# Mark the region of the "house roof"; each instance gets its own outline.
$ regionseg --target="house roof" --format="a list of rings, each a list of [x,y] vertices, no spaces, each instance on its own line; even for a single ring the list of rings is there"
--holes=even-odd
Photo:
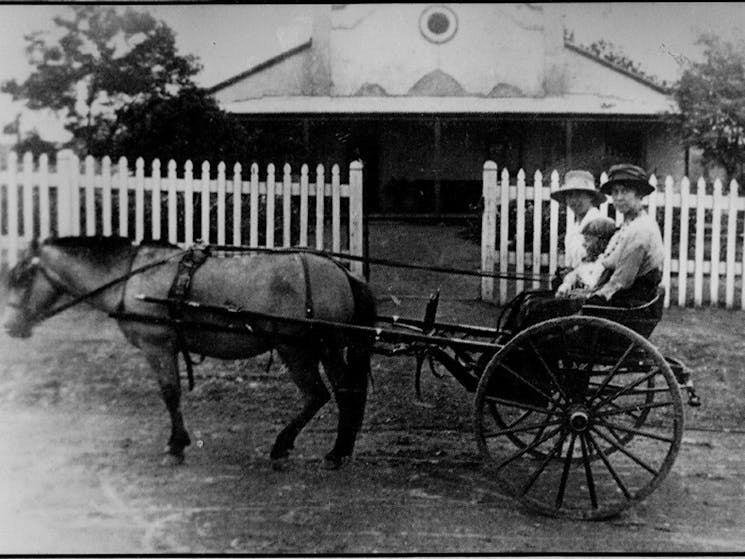
[[[660,99],[641,102],[637,99],[628,99],[596,95],[579,94],[538,98],[532,97],[428,97],[394,96],[379,97],[361,96],[338,97],[324,96],[278,96],[258,98],[223,104],[223,109],[234,114],[339,114],[398,114],[402,113],[419,114],[539,114],[562,115],[576,114],[607,115],[633,115],[656,116],[677,112],[676,104],[670,99]]]
[[[258,64],[241,73],[216,84],[207,89],[208,93],[213,93],[236,83],[248,77],[271,67],[301,52],[310,48],[313,40],[309,39],[301,44],[285,51]]]

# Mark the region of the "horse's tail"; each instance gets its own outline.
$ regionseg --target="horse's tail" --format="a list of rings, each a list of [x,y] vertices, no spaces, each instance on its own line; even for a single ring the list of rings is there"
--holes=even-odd
[[[347,346],[347,373],[343,389],[347,391],[348,398],[343,398],[339,403],[345,402],[350,408],[348,417],[353,425],[348,426],[356,433],[362,425],[367,396],[368,379],[371,375],[371,358],[372,340],[357,340]],[[364,326],[373,326],[376,318],[376,300],[368,284],[355,276],[348,274],[349,283],[352,291],[354,303],[354,313],[352,319],[352,324]]]

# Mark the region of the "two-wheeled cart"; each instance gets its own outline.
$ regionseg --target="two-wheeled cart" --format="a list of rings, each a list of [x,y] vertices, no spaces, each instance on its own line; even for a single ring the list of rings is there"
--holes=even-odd
[[[586,519],[607,518],[644,499],[658,487],[672,467],[681,443],[684,419],[681,389],[687,390],[689,405],[699,405],[688,371],[678,360],[663,356],[648,338],[662,316],[662,297],[642,307],[620,308],[583,305],[579,298],[557,302],[546,316],[524,313],[526,301],[537,292],[522,293],[503,309],[495,328],[437,321],[438,294],[431,296],[423,319],[378,316],[375,328],[304,318],[292,318],[197,302],[140,296],[143,301],[164,305],[181,305],[210,315],[230,316],[229,324],[188,323],[170,318],[128,317],[132,319],[173,323],[182,328],[211,328],[255,335],[276,335],[273,324],[290,323],[303,325],[322,338],[325,333],[344,336],[349,342],[370,344],[375,352],[386,355],[411,355],[416,358],[415,391],[420,398],[420,377],[425,364],[436,373],[442,366],[473,396],[474,435],[487,475],[494,478],[500,489],[530,509],[546,515]]]

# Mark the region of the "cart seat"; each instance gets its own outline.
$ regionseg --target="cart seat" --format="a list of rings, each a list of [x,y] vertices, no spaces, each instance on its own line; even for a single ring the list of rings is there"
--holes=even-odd
[[[622,307],[591,305],[582,305],[580,314],[590,316],[605,318],[621,324],[628,327],[646,338],[650,336],[661,319],[663,314],[664,298],[665,291],[663,287],[659,287],[655,298],[651,301],[643,305],[632,307]]]

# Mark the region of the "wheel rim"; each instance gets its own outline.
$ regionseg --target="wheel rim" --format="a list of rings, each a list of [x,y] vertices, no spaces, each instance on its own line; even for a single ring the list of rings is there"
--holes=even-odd
[[[550,515],[577,518],[602,518],[614,515],[649,495],[662,481],[672,466],[682,438],[683,410],[678,385],[664,358],[649,341],[626,327],[602,318],[575,316],[546,321],[527,329],[511,340],[491,361],[482,375],[475,397],[475,434],[487,471],[503,490],[533,510]]]

